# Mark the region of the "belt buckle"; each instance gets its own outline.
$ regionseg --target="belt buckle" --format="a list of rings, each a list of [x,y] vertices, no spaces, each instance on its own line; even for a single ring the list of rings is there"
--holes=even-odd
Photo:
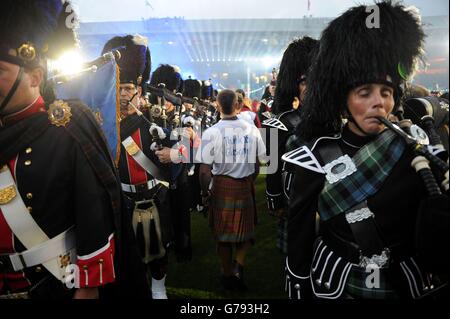
[[[360,251],[360,258],[359,267],[366,269],[382,269],[387,268],[389,267],[390,255],[390,249],[385,247],[380,255],[373,255],[370,258],[365,256]]]

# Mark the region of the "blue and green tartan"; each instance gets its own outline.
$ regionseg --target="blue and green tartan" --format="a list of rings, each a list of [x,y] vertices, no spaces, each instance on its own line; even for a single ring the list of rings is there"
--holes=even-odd
[[[405,142],[393,132],[389,130],[386,130],[373,141],[361,148],[352,159],[356,167],[357,171],[345,178],[331,185],[327,180],[319,198],[318,208],[321,219],[325,221],[340,214],[345,213],[355,206],[366,200],[377,192],[392,170],[401,157],[406,148]]]

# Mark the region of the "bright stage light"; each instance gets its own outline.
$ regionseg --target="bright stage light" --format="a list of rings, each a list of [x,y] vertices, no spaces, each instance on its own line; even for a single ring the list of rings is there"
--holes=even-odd
[[[276,57],[271,57],[267,56],[263,58],[262,57],[261,61],[263,64],[265,68],[267,68],[273,66],[277,63],[279,59]]]
[[[63,75],[73,75],[78,73],[83,70],[83,60],[81,54],[77,51],[68,51],[62,55],[59,59],[51,61],[50,66],[54,74]]]

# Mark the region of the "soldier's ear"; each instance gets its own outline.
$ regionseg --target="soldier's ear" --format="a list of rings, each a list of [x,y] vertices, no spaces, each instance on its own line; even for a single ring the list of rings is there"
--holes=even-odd
[[[30,84],[32,88],[40,87],[44,79],[44,71],[42,68],[38,67],[39,68],[35,68],[27,72],[30,78]]]

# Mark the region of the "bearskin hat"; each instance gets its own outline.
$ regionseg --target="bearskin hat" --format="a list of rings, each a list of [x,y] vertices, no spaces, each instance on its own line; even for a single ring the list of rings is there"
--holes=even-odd
[[[202,82],[202,100],[210,100],[215,98],[215,94],[213,86],[211,80],[207,80]]]
[[[201,98],[202,88],[202,84],[200,81],[193,79],[190,78],[184,81],[184,85],[183,96],[190,98],[194,98],[195,97],[199,99]]]
[[[0,12],[0,60],[25,67],[36,67],[43,64],[40,63],[47,59],[56,59],[66,51],[74,48],[78,45],[75,30],[78,25],[77,17],[69,1],[53,0],[6,0],[1,3],[3,8]]]
[[[401,87],[415,69],[417,58],[421,56],[423,52],[422,48],[425,35],[423,31],[417,9],[413,8],[406,8],[400,4],[394,4],[390,1],[377,2],[373,7],[363,5],[352,8],[331,22],[322,34],[320,45],[307,82],[308,88],[301,112],[301,124],[299,128],[299,134],[302,139],[307,140],[328,134],[333,134],[339,132],[342,126],[342,118],[347,112],[347,97],[350,90],[365,83],[378,83],[390,85],[394,88],[397,107],[403,94]],[[380,19],[373,19],[374,15]]]
[[[158,67],[153,73],[151,79],[151,83],[150,81],[151,86],[157,87],[160,84],[165,84],[165,87],[170,91],[175,92],[179,91],[181,83],[181,76],[178,70],[173,66],[167,64],[163,64]]]
[[[121,55],[121,58],[117,60],[120,70],[120,79],[121,83],[131,83],[142,86],[147,83],[150,77],[151,67],[151,55],[148,46],[148,39],[140,35],[128,35],[123,37],[115,37],[109,40],[105,45],[102,51],[102,54],[115,50],[119,51]]]
[[[318,41],[308,37],[303,37],[305,38],[297,39],[290,43],[283,56],[278,75],[277,82],[274,105],[272,111],[277,114],[288,111],[292,109],[292,103],[295,97],[300,98],[299,87],[300,82],[306,80],[311,63],[312,58],[318,47]]]

